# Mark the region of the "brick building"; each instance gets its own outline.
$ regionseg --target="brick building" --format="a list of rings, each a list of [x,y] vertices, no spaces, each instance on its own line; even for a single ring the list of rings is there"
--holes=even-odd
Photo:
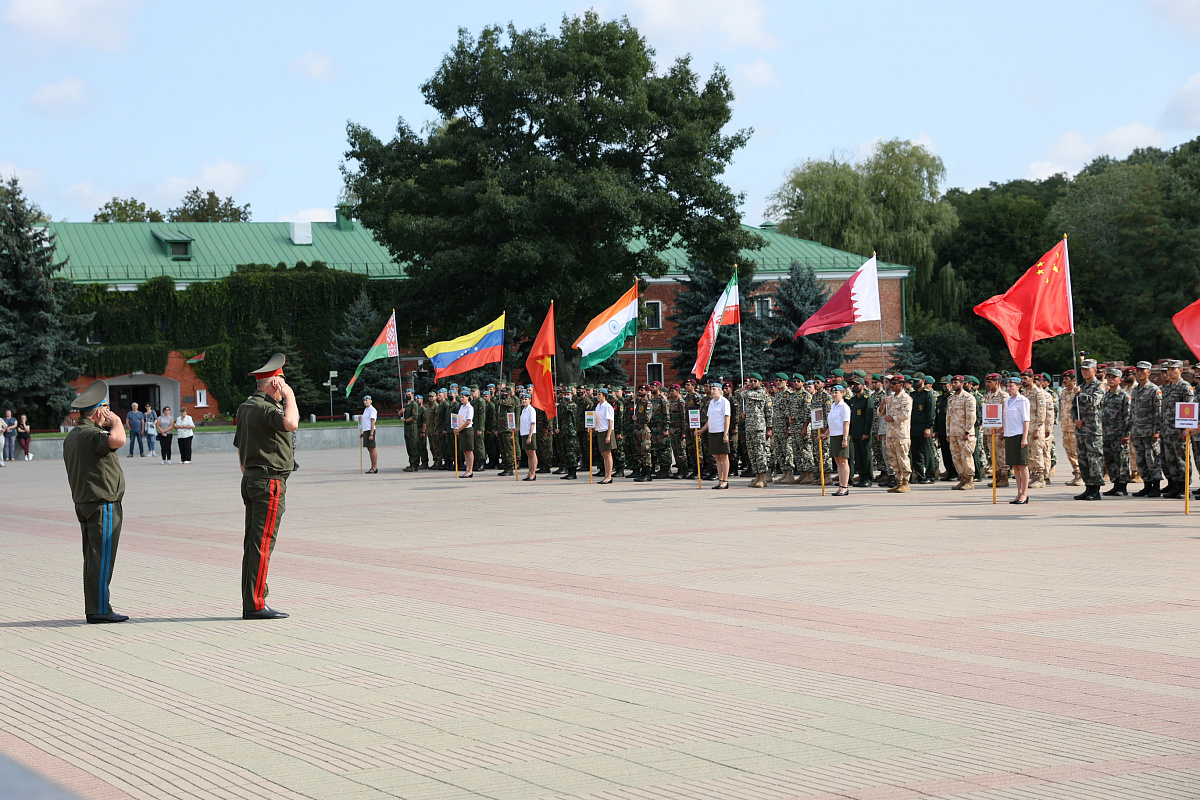
[[[209,396],[207,387],[188,364],[186,358],[175,350],[168,354],[166,367],[162,374],[137,372],[120,375],[83,375],[71,383],[77,392],[99,377],[109,384],[109,398],[112,409],[122,417],[131,409],[131,404],[135,402],[143,409],[149,404],[158,412],[165,406],[169,406],[174,416],[179,416],[180,409],[186,407],[189,413],[199,422],[207,416],[216,416],[220,411],[217,398]]]
[[[769,315],[772,311],[772,297],[780,281],[786,277],[793,262],[812,267],[818,279],[832,294],[867,260],[863,257],[778,233],[770,223],[760,227],[742,226],[763,238],[767,243],[761,250],[745,252],[744,258],[759,265],[753,280],[754,288],[742,301],[743,314]],[[685,250],[673,248],[662,255],[669,265],[667,276],[648,280],[641,297],[646,308],[645,325],[637,340],[637,383],[660,380],[666,383],[679,381],[687,375],[673,369],[671,363],[677,352],[670,347],[669,342],[676,332],[670,320],[676,295],[682,290],[683,269],[689,262]],[[913,274],[911,268],[879,261],[878,268],[884,351],[898,347],[905,330],[904,281]],[[874,372],[883,370],[879,322],[852,325],[843,341],[859,352],[852,366]],[[635,375],[633,339],[619,353],[624,370],[631,376]]]

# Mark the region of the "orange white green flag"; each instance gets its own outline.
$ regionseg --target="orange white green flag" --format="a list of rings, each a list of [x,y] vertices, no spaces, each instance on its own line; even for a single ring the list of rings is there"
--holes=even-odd
[[[369,363],[389,357],[399,357],[396,328],[395,311],[393,310],[390,319],[356,369],[355,373],[346,386],[345,396],[349,398],[352,388],[356,382],[363,368]]]
[[[572,347],[582,350],[580,368],[585,369],[603,362],[609,358],[623,346],[628,337],[636,335],[638,323],[638,285],[636,284],[611,306],[591,321]]]

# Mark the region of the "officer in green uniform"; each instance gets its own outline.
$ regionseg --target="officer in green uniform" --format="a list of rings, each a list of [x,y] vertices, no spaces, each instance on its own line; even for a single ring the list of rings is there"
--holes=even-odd
[[[480,472],[486,470],[486,445],[485,438],[487,431],[487,403],[478,386],[473,384],[469,391],[469,403],[473,409],[474,415],[472,422],[472,427],[474,431],[474,444],[473,448],[474,458],[472,472]]]
[[[104,381],[94,381],[72,401],[71,408],[79,410],[80,420],[63,442],[63,457],[83,540],[85,616],[87,624],[119,623],[128,620],[127,616],[113,612],[110,602],[109,590],[122,523],[122,501],[126,485],[118,453],[127,440],[123,423],[109,408],[107,400],[108,388]]]
[[[445,470],[452,470],[455,457],[453,435],[450,431],[450,422],[451,406],[446,388],[440,388],[438,392],[438,397],[436,417],[436,431],[440,444],[441,462],[438,469]]]
[[[932,436],[935,423],[935,404],[936,398],[933,391],[926,387],[925,375],[919,374],[914,376],[916,387],[910,394],[913,400],[911,417],[909,421],[911,442],[911,463],[914,481],[921,484],[931,484],[935,482],[936,474],[936,458],[934,454]]]
[[[265,365],[250,373],[257,381],[257,390],[237,409],[234,441],[242,471],[241,494],[246,511],[242,581],[243,619],[279,619],[289,616],[266,605],[269,559],[276,543],[280,519],[285,509],[286,481],[292,470],[293,450],[290,432],[298,430],[299,414],[294,394],[283,375],[284,354],[276,354]]]
[[[941,480],[945,481],[957,481],[959,477],[953,461],[950,441],[947,431],[948,405],[950,394],[946,389],[951,380],[951,376],[945,376],[937,381],[937,397],[935,403],[935,420],[934,431],[937,438],[937,448],[940,452],[942,464],[946,466]]]
[[[402,471],[413,472],[419,471],[422,456],[423,444],[423,437],[421,427],[423,417],[420,402],[415,398],[413,390],[406,390],[406,404],[404,408],[403,418],[405,442],[409,460],[409,466]]]
[[[871,433],[874,421],[874,405],[871,397],[864,387],[862,379],[856,376],[851,381],[853,395],[848,404],[850,410],[851,470],[858,475],[858,481],[851,485],[862,488],[869,486],[873,477],[871,441]]]

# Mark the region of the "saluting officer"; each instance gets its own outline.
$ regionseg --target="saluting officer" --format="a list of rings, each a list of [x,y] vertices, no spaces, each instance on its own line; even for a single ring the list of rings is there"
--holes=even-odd
[[[280,519],[285,509],[286,482],[292,470],[293,458],[292,432],[298,430],[299,414],[294,394],[283,375],[284,354],[276,354],[265,365],[250,373],[257,381],[257,390],[237,409],[234,441],[242,471],[241,494],[246,510],[242,584],[243,619],[284,619],[289,615],[266,606],[269,559],[276,543]]]
[[[71,402],[71,408],[79,410],[80,420],[64,440],[63,454],[72,497],[83,538],[85,617],[88,624],[118,623],[128,620],[127,616],[113,612],[110,602],[109,590],[122,523],[122,505],[125,483],[118,452],[125,445],[126,437],[123,422],[109,409],[107,400],[108,388],[104,381],[96,380],[85,389]]]

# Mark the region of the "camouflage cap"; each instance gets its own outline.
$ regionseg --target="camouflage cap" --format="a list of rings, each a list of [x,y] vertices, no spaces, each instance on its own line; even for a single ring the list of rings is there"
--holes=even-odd
[[[1097,360],[1088,358],[1090,359],[1083,359],[1080,364],[1081,368],[1097,369]]]
[[[1145,360],[1136,362],[1136,369],[1152,369],[1151,363]]]
[[[1111,377],[1115,377],[1120,378],[1122,374],[1121,368],[1113,367],[1109,367],[1106,372],[1106,376]]]

